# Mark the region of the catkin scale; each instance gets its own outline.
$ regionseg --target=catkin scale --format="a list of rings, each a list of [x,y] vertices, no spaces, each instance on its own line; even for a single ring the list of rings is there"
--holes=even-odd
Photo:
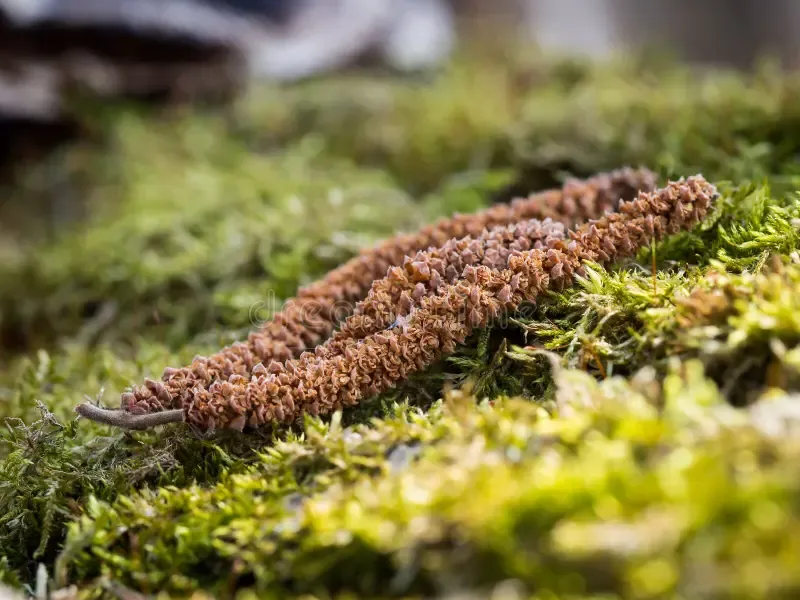
[[[393,317],[403,318],[420,299],[443,284],[457,280],[464,266],[475,258],[470,248],[457,246],[465,237],[481,238],[487,229],[538,219],[551,219],[566,229],[616,209],[620,199],[629,199],[638,192],[655,189],[656,177],[650,170],[625,168],[583,180],[571,179],[559,190],[550,190],[506,204],[499,204],[477,214],[457,215],[421,229],[418,233],[397,236],[361,254],[328,274],[325,278],[299,291],[296,298],[287,302],[282,310],[258,331],[250,334],[246,342],[236,343],[209,357],[196,357],[188,367],[165,369],[159,386],[149,382],[121,396],[121,409],[137,415],[186,406],[201,390],[207,390],[216,382],[228,380],[235,376],[250,378],[257,364],[277,362],[281,363],[298,356],[306,349],[316,347],[331,335],[338,323],[337,311],[349,314],[349,309],[369,291],[374,281],[394,272],[401,282],[384,290],[376,290],[371,304],[364,304],[358,320],[352,321],[347,332],[336,332],[337,341],[348,336],[362,337],[390,324]],[[460,261],[424,263],[427,268],[436,267],[430,274],[404,259],[426,249],[431,250],[454,244],[461,253]],[[503,264],[497,248],[489,248],[482,262]],[[408,287],[403,280],[402,270],[416,283],[423,283],[424,288]]]

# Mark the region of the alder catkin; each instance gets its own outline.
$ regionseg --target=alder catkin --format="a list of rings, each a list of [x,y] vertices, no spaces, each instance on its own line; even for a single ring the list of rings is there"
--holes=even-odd
[[[482,265],[502,264],[504,252],[517,250],[507,233],[485,230],[509,225],[541,228],[542,244],[556,235],[559,228],[564,230],[617,209],[620,200],[628,200],[640,191],[655,189],[656,177],[650,170],[625,168],[583,180],[571,179],[559,190],[550,190],[508,203],[495,205],[480,213],[455,216],[425,227],[416,233],[397,236],[361,253],[317,282],[299,291],[297,296],[258,331],[250,334],[247,341],[234,344],[209,357],[197,356],[187,368],[166,368],[160,381],[147,379],[143,385],[121,395],[121,408],[135,416],[185,406],[200,392],[217,382],[238,378],[249,379],[255,367],[294,358],[307,349],[316,347],[330,336],[341,319],[351,314],[356,302],[363,299],[375,280],[384,277],[393,266],[407,271],[416,285],[409,290],[401,274],[383,290],[376,289],[369,303],[365,304],[354,321],[335,336],[337,341],[351,336],[362,337],[386,326],[395,318],[405,316],[413,303],[434,290],[439,283],[450,283],[460,274],[460,269],[478,258],[469,246],[485,235],[499,235],[499,239],[489,243],[480,259]],[[460,260],[449,263],[430,282],[424,273],[414,271],[414,259],[409,263],[403,260],[419,251],[441,248],[449,256],[456,251],[469,253]],[[524,224],[532,219],[548,220],[559,223]],[[515,238],[535,240],[536,236],[530,231],[530,236],[519,235]],[[399,313],[391,308],[398,302]],[[417,282],[427,289],[417,288]]]
[[[649,193],[640,192],[636,199],[621,203],[617,212],[586,223],[545,247],[512,250],[503,267],[468,264],[453,282],[443,284],[433,293],[419,298],[400,325],[362,337],[334,338],[295,359],[258,366],[249,377],[236,374],[213,382],[208,388],[198,388],[183,406],[186,421],[206,430],[225,428],[241,429],[276,422],[291,422],[304,413],[322,414],[357,404],[360,400],[388,389],[452,351],[477,327],[484,327],[504,314],[513,313],[523,301],[533,301],[545,291],[561,289],[571,283],[586,260],[604,264],[632,254],[652,241],[688,228],[703,218],[717,195],[716,188],[699,175],[668,184],[664,189]],[[385,283],[382,279],[372,286],[373,291]]]
[[[441,286],[452,283],[460,277],[466,267],[482,265],[494,269],[506,268],[509,256],[515,252],[553,247],[567,236],[567,230],[564,224],[547,219],[543,221],[533,219],[510,225],[496,227],[474,238],[470,236],[456,240],[449,240],[442,247],[420,252],[413,256],[404,258],[402,267],[391,267],[385,277],[374,282],[366,298],[357,305],[353,315],[345,321],[340,330],[334,333],[328,347],[350,338],[359,339],[386,328],[397,320],[405,318],[422,299],[437,292]]]

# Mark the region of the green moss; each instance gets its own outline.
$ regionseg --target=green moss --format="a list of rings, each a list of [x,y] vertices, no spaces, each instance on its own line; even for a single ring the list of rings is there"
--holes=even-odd
[[[737,180],[797,174],[800,78],[779,73],[767,63],[752,77],[717,71],[704,73],[636,58],[605,65],[591,65],[573,61],[546,61],[538,56],[521,54],[459,64],[431,84],[358,78],[316,81],[297,88],[254,95],[242,102],[236,117],[250,143],[265,146],[296,138],[299,133],[323,140],[329,153],[385,168],[410,190],[433,190],[442,180],[476,168],[514,169],[526,188],[548,186],[565,171],[584,175],[626,164],[644,164],[669,176],[702,171],[707,178]]]
[[[799,79],[764,70],[752,78],[721,73],[699,75],[641,60],[609,65],[494,58],[460,63],[431,82],[344,76],[282,89],[262,88],[223,114],[196,109],[172,115],[119,109],[101,129],[103,139],[86,141],[53,157],[56,174],[38,169],[10,197],[21,206],[75,195],[87,216],[46,241],[4,241],[0,250],[0,407],[0,581],[16,586],[33,583],[39,562],[61,583],[76,582],[86,596],[112,593],[116,586],[179,595],[204,587],[223,596],[235,587],[243,597],[309,593],[329,597],[449,593],[507,597],[794,597],[797,593],[797,429],[779,429],[800,388],[800,264]],[[182,427],[127,435],[74,419],[73,407],[87,396],[113,406],[125,387],[240,338],[286,297],[371,242],[444,215],[555,184],[568,172],[581,175],[626,164],[646,164],[666,177],[700,173],[717,182],[724,196],[715,214],[694,231],[676,235],[611,269],[591,268],[578,284],[474,336],[454,355],[397,389],[326,423],[311,420],[292,430],[204,438]],[[555,379],[543,349],[557,352],[568,368]]]
[[[253,144],[273,144],[296,138],[299,133],[321,141],[329,154],[352,157],[358,161],[385,169],[408,189],[417,192],[435,190],[443,180],[469,170],[483,170],[500,163],[498,156],[510,157],[507,136],[518,115],[522,95],[516,96],[512,84],[513,70],[474,67],[470,68],[455,68],[433,83],[384,80],[354,77],[339,80],[311,82],[290,90],[267,90],[245,99],[238,108],[236,117],[244,136]]]
[[[0,326],[7,338],[33,348],[65,334],[86,341],[127,338],[141,330],[176,347],[212,326],[249,327],[243,302],[268,295],[278,304],[297,288],[353,254],[359,247],[457,208],[470,211],[487,202],[487,193],[520,193],[555,184],[566,170],[582,175],[627,164],[645,164],[668,176],[702,171],[708,179],[749,180],[768,176],[777,189],[791,188],[790,175],[797,174],[799,81],[766,71],[752,81],[717,73],[702,77],[671,67],[635,64],[595,67],[517,59],[503,63],[460,63],[432,83],[350,78],[312,82],[294,88],[257,90],[227,114],[214,116],[201,112],[160,117],[130,113],[111,121],[105,144],[87,143],[60,157],[56,176],[42,172],[33,179],[37,187],[17,192],[13,202],[31,202],[31,197],[80,196],[92,216],[90,222],[0,269]],[[420,206],[408,194],[430,192]],[[513,180],[516,184],[504,192],[498,188]]]
[[[789,597],[800,589],[795,563],[800,537],[800,521],[794,509],[799,497],[796,439],[778,434],[784,425],[780,410],[796,400],[768,400],[749,413],[730,408],[696,363],[689,362],[671,374],[655,396],[644,373],[630,384],[618,378],[598,384],[579,371],[559,373],[555,416],[529,402],[509,400],[476,406],[474,398],[454,393],[427,414],[401,408],[396,416],[351,430],[309,422],[306,439],[275,446],[249,473],[231,476],[212,487],[164,488],[107,504],[90,502],[88,515],[72,528],[58,572],[85,581],[99,576],[143,590],[165,589],[182,594],[203,585],[219,593],[241,587],[299,593],[350,591],[370,596],[446,593],[512,579],[532,590],[560,593],[617,593],[636,599],[676,593],[690,597],[746,595]]]
[[[788,79],[767,69],[755,76],[747,77],[716,72],[703,75],[688,70],[648,71],[614,77],[605,73],[578,86],[564,101],[546,103],[533,96],[527,108],[523,139],[525,159],[538,164],[564,163],[588,171],[602,169],[619,162],[642,162],[671,175],[701,172],[713,179],[743,180],[797,174],[798,139],[786,134],[785,126],[798,123],[797,97],[800,91],[798,79]]]
[[[115,145],[111,160],[96,156],[98,175],[91,192],[98,205],[103,204],[88,224],[33,254],[18,269],[5,277],[3,295],[8,303],[7,325],[37,341],[37,334],[76,335],[80,341],[95,341],[111,329],[116,337],[148,327],[157,331],[159,321],[168,325],[162,336],[176,345],[222,318],[232,318],[226,291],[255,280],[275,294],[275,302],[292,294],[296,287],[351,255],[357,247],[387,235],[399,224],[406,227],[416,222],[410,199],[390,186],[391,181],[377,172],[363,171],[345,163],[320,160],[309,144],[274,155],[252,154],[220,136],[213,122],[185,120],[168,125],[144,127],[139,119],[122,120],[117,133],[125,140]],[[246,309],[234,319],[236,327],[248,325]]]

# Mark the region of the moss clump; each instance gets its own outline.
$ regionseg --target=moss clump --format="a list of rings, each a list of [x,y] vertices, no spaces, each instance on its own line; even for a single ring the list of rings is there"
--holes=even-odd
[[[88,224],[35,252],[2,278],[6,333],[34,345],[54,336],[74,335],[82,342],[121,338],[145,328],[177,346],[215,322],[245,328],[251,315],[242,300],[249,298],[277,302],[293,293],[295,288],[351,255],[357,248],[389,234],[396,226],[407,227],[418,222],[414,203],[379,172],[357,168],[344,161],[320,160],[313,145],[302,144],[278,154],[254,154],[224,137],[212,119],[186,119],[165,125],[144,127],[139,119],[122,119],[109,159],[96,155],[91,167],[98,170],[91,187],[89,203],[99,207]],[[244,286],[243,298],[233,292]]]
[[[748,77],[717,72],[704,76],[690,70],[640,71],[634,76],[628,73],[590,78],[572,90],[568,97],[547,104],[534,96],[526,106],[520,152],[525,162],[538,165],[566,164],[573,170],[597,170],[618,162],[640,161],[669,175],[677,175],[701,171],[708,179],[755,180],[770,176],[774,183],[785,183],[784,177],[797,174],[798,139],[786,134],[785,126],[794,127],[800,122],[797,100],[800,96],[800,81],[765,68],[756,75]]]
[[[0,415],[7,425],[0,436],[0,580],[16,587],[33,583],[41,562],[55,585],[75,582],[88,597],[126,586],[147,593],[165,589],[178,596],[202,587],[218,593],[385,595],[455,593],[590,597],[608,592],[631,597],[794,597],[797,593],[797,433],[790,415],[798,390],[800,265],[798,78],[764,71],[753,77],[714,73],[697,77],[677,67],[638,62],[599,66],[514,58],[509,61],[465,61],[431,82],[336,77],[287,89],[261,89],[223,115],[196,109],[180,115],[119,111],[101,141],[87,141],[55,157],[57,177],[37,172],[11,196],[18,205],[75,194],[88,215],[51,240],[2,244],[0,268]],[[326,423],[311,420],[291,430],[202,438],[184,427],[127,435],[74,419],[72,408],[87,395],[111,405],[126,386],[232,342],[301,286],[379,238],[457,210],[472,211],[495,200],[553,185],[568,171],[581,176],[627,164],[655,167],[663,177],[702,173],[723,191],[723,201],[707,223],[609,269],[594,268],[576,286],[525,309],[500,326],[478,332],[454,355],[398,389]],[[555,379],[543,349],[558,353],[568,367]]]
[[[306,439],[275,445],[248,473],[227,477],[215,486],[157,490],[108,503],[90,503],[87,516],[72,528],[59,568],[83,579],[114,580],[142,590],[162,589],[182,594],[203,586],[219,594],[246,587],[265,592],[321,593],[356,592],[371,597],[404,594],[442,594],[513,579],[532,591],[558,593],[618,593],[636,599],[675,593],[690,597],[768,596],[785,598],[800,591],[800,579],[794,565],[799,550],[800,522],[794,508],[800,496],[797,462],[800,445],[785,433],[800,424],[785,412],[796,400],[788,396],[765,401],[747,413],[730,408],[696,362],[675,369],[655,394],[646,373],[629,383],[617,378],[598,384],[582,372],[559,372],[553,414],[527,401],[506,400],[475,406],[476,398],[454,393],[426,414],[403,408],[394,417],[350,430],[308,422]]]
[[[324,141],[327,152],[388,170],[409,190],[431,191],[442,181],[470,170],[513,169],[518,176],[519,192],[552,184],[562,171],[584,176],[628,164],[644,164],[671,177],[701,172],[710,180],[757,180],[769,175],[776,181],[798,173],[796,158],[800,143],[796,133],[800,118],[800,79],[796,74],[787,76],[766,63],[752,76],[716,71],[704,73],[638,57],[608,65],[590,65],[572,61],[553,61],[534,56],[513,54],[459,64],[431,85],[405,81],[377,81],[367,78],[313,82],[288,90],[253,95],[242,102],[236,118],[245,134],[257,148],[296,138],[299,132]]]

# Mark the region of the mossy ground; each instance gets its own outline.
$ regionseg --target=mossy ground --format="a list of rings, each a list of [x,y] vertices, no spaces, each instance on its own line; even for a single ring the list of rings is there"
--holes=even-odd
[[[39,565],[45,564],[52,588],[75,584],[81,596],[112,595],[124,588],[145,593],[328,597],[427,596],[698,598],[796,597],[800,592],[800,400],[800,78],[765,68],[755,75],[703,74],[644,59],[605,65],[496,57],[461,61],[431,81],[342,76],[289,88],[255,90],[231,109],[174,111],[115,110],[94,139],[60,152],[8,196],[16,206],[65,205],[84,216],[49,239],[15,232],[0,248],[0,413],[6,424],[0,443],[0,580],[14,586],[32,585]],[[609,270],[595,268],[573,288],[528,308],[491,330],[479,332],[456,354],[404,386],[349,413],[283,430],[205,437],[177,426],[146,433],[122,433],[75,419],[72,409],[86,396],[112,405],[125,387],[239,338],[296,290],[371,242],[442,216],[557,184],[567,174],[586,175],[628,164],[650,166],[665,179],[700,172],[720,185],[724,200],[707,222]]]

